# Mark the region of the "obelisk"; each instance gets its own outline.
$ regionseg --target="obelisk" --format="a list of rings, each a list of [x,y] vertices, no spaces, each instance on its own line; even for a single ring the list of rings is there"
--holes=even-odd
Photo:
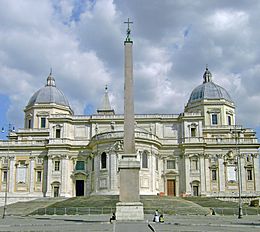
[[[125,42],[124,40],[125,52],[125,72],[124,95],[124,153],[120,156],[119,161],[120,183],[120,189],[119,202],[116,206],[116,220],[125,221],[144,220],[143,205],[140,201],[139,188],[139,181],[140,161],[137,156],[135,146],[135,134],[134,130],[135,126],[134,113],[133,70],[133,65],[132,50],[133,42],[130,37],[130,32],[129,24],[131,23],[128,18],[128,22],[124,22],[128,24],[127,35]]]

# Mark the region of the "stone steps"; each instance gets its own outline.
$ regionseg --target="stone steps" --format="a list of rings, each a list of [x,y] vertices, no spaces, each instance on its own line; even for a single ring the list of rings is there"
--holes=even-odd
[[[26,202],[20,202],[13,204],[7,206],[7,215],[16,215],[23,216],[28,215],[34,212],[40,208],[65,208],[74,207],[83,208],[81,207],[90,208],[115,208],[116,204],[118,201],[118,196],[90,196],[88,197],[81,197],[65,199],[63,198],[40,198],[32,201]],[[152,214],[157,209],[162,213],[167,214],[171,214],[186,215],[190,214],[197,215],[204,215],[209,213],[209,209],[202,207],[195,203],[186,200],[182,198],[175,197],[159,196],[141,196],[141,201],[144,206],[144,210],[146,214]],[[0,213],[2,213],[3,207],[0,208]]]
[[[14,203],[9,205],[7,205],[6,215],[20,216],[24,216],[28,215],[34,211],[39,208],[44,208],[57,202],[65,200],[64,198],[40,198],[35,200],[24,202],[26,201]],[[0,213],[3,214],[3,210],[4,206],[0,207]]]

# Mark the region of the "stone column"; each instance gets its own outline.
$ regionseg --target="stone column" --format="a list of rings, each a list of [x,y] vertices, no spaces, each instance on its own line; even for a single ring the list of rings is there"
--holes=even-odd
[[[30,157],[30,171],[29,175],[30,175],[29,192],[32,193],[34,192],[34,180],[35,170],[34,172],[35,164],[35,157]]]

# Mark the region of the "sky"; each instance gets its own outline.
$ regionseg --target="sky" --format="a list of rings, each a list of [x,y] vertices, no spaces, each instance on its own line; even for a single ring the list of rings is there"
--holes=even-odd
[[[260,132],[260,90],[260,32],[259,28],[260,16],[260,0],[213,0],[209,1],[195,0],[54,0],[0,0],[0,126],[7,128],[9,123],[13,124],[17,129],[24,126],[24,109],[33,93],[45,85],[51,68],[57,87],[66,95],[71,107],[76,115],[89,114],[95,113],[100,106],[105,86],[108,85],[111,104],[117,113],[123,113],[124,47],[127,25],[123,23],[129,18],[133,23],[131,27],[131,37],[134,42],[133,47],[135,91],[135,112],[140,114],[153,113],[168,113],[177,114],[182,113],[193,89],[203,82],[203,74],[207,65],[213,76],[213,81],[227,90],[235,103],[237,115],[237,124],[256,129]]]

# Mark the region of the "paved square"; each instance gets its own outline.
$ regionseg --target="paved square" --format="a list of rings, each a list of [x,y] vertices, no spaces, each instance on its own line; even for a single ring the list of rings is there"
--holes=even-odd
[[[221,231],[234,232],[232,231],[241,232],[260,232],[260,216],[244,216],[241,220],[234,216],[173,216],[165,215],[165,223],[161,224],[152,222],[153,215],[145,215],[145,221],[137,222],[116,222],[112,224],[109,223],[109,219],[110,215],[98,215],[90,216],[84,215],[86,216],[44,216],[22,217],[12,217],[8,216],[4,219],[0,219],[0,231],[60,231],[64,232],[71,231],[75,231],[79,232],[83,231],[96,232],[103,232],[107,231],[112,232],[153,232],[148,226],[148,222],[155,232],[186,231]]]

